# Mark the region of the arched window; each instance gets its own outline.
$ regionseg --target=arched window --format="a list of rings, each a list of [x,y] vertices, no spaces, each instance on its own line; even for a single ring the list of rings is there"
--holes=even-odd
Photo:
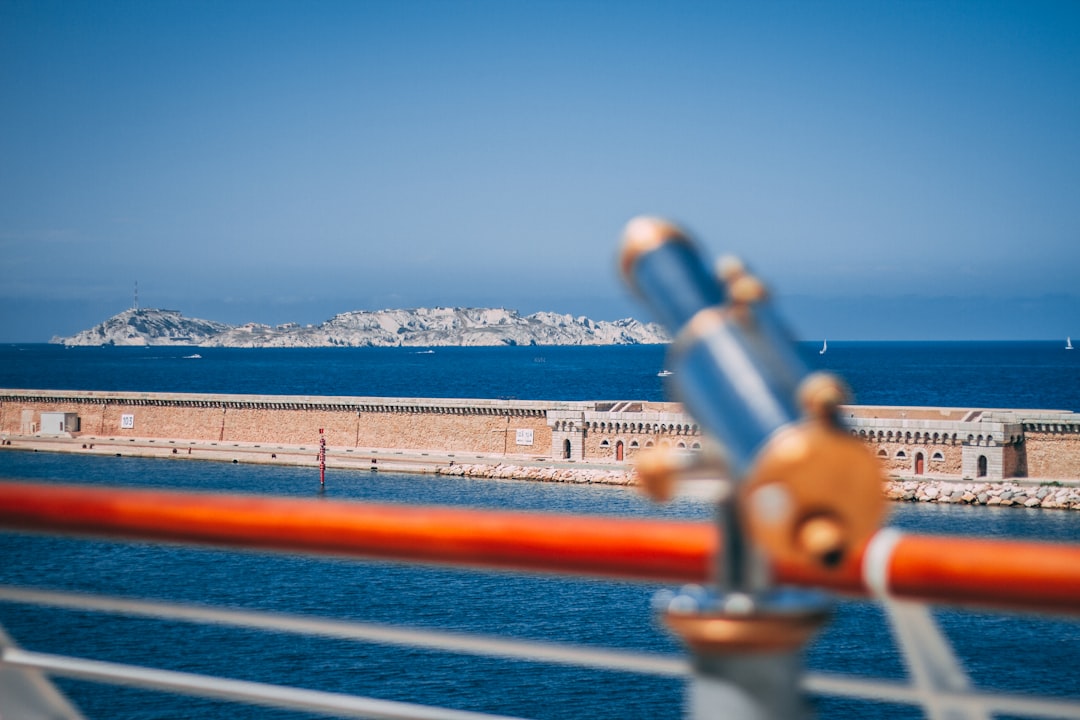
[[[936,452],[931,456],[931,460],[936,462],[939,461],[944,461],[944,455],[940,452]]]
[[[886,457],[888,456],[888,452],[885,448],[881,448],[876,454],[880,457]]]
[[[907,455],[905,451],[901,449],[897,451],[895,457],[899,459],[906,459]]]
[[[572,447],[570,439],[565,439],[563,445],[563,459],[570,459],[571,457]]]
[[[984,455],[979,455],[977,463],[977,477],[985,477],[987,474],[987,457]]]

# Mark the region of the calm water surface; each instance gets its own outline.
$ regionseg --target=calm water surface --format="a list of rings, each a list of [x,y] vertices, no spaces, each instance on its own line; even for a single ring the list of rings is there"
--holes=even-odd
[[[0,583],[259,609],[670,653],[680,649],[653,618],[649,602],[657,586],[328,559],[57,538],[0,533]],[[682,682],[320,639],[50,610],[0,603],[0,621],[20,644],[35,650],[533,718],[679,718],[682,712]],[[510,398],[560,400],[665,399],[663,347],[535,348],[338,349],[282,350],[197,349],[202,359],[187,359],[190,348],[72,348],[44,345],[0,346],[0,388],[412,397]],[[1051,343],[836,343],[820,356],[817,343],[800,347],[810,369],[829,369],[845,377],[863,404],[1080,409],[1080,354]],[[710,508],[690,500],[657,508],[625,488],[469,480],[341,470],[328,474],[326,498],[632,516],[708,517]],[[978,686],[1080,696],[1080,626],[1074,621],[942,611],[939,620]],[[308,497],[317,497],[317,476],[309,469],[0,451],[0,477]],[[922,533],[1015,537],[1080,544],[1080,512],[921,505],[896,505],[892,523]],[[840,602],[833,622],[809,648],[808,665],[815,670],[902,678],[904,670],[879,609],[869,603]],[[61,680],[64,689],[90,718],[295,718],[299,715]],[[922,714],[909,708],[823,698],[815,701],[819,717],[917,718]]]
[[[543,400],[662,400],[670,397],[658,371],[664,367],[666,346],[437,348],[428,352],[415,348],[238,349],[234,348],[70,348],[54,345],[0,345],[0,388],[405,397],[538,399]],[[1065,352],[1061,343],[1039,342],[833,342],[825,355],[818,355],[818,344],[801,343],[799,350],[810,370],[829,370],[845,378],[860,404],[1060,409],[1080,412],[1080,351]],[[197,350],[202,359],[184,358]]]

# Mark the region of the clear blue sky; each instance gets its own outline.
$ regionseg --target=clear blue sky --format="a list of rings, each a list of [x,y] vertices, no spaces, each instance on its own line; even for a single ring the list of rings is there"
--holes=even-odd
[[[136,281],[141,305],[227,322],[316,323],[347,310],[441,305],[504,306],[526,313],[548,309],[601,319],[647,315],[616,278],[613,257],[622,226],[637,213],[664,214],[686,225],[712,253],[737,252],[770,283],[796,333],[805,339],[1080,338],[1080,2],[969,2],[408,2],[42,1],[0,0],[0,342],[34,342],[76,332],[130,306]]]

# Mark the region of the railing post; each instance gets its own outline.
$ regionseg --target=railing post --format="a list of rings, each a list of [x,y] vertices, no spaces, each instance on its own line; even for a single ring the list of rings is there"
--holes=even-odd
[[[687,701],[688,717],[694,720],[774,720],[782,718],[800,719],[808,716],[804,698],[797,691],[802,673],[802,662],[799,652],[777,653],[738,657],[722,654],[694,657],[694,674],[689,684]]]
[[[803,671],[802,653],[805,643],[827,619],[829,604],[819,594],[800,591],[789,591],[755,599],[739,594],[716,596],[702,592],[699,588],[690,588],[665,599],[667,606],[663,611],[664,622],[678,635],[691,654],[693,674],[687,690],[687,707],[691,720],[784,720],[809,717],[809,712],[800,688]]]
[[[8,662],[8,651],[19,649],[0,625],[0,718],[18,718],[22,720],[85,720],[84,716],[61,694],[43,672],[34,669],[15,667]]]
[[[714,589],[688,585],[678,593],[662,593],[656,601],[664,623],[678,636],[691,655],[693,674],[687,690],[687,708],[691,720],[785,720],[809,717],[800,688],[803,671],[802,652],[807,641],[827,620],[831,604],[823,594],[814,591],[770,588],[762,560],[742,532],[734,502],[727,495],[718,502],[718,527],[721,537]]]

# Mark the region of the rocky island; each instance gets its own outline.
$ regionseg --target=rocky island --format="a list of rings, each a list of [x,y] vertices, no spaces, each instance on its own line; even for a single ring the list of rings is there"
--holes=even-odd
[[[50,342],[72,346],[148,346],[257,347],[394,347],[563,345],[660,344],[671,340],[659,325],[629,318],[613,321],[595,321],[583,316],[542,312],[522,316],[517,311],[499,308],[437,308],[345,312],[317,325],[286,324],[275,326],[253,323],[236,326],[214,321],[185,317],[178,311],[155,309],[128,309],[92,328],[68,337],[54,337]]]

